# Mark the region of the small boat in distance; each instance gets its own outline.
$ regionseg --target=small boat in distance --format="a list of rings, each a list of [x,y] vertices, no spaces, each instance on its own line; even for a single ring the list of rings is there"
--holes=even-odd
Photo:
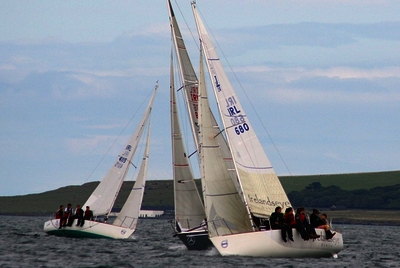
[[[68,224],[59,226],[61,219],[52,219],[44,223],[44,231],[50,235],[85,238],[100,238],[125,239],[132,235],[136,228],[142,202],[147,173],[147,167],[149,155],[150,131],[150,116],[154,100],[158,89],[158,85],[156,85],[153,94],[141,120],[132,136],[121,152],[117,157],[116,161],[88,199],[82,208],[85,209],[88,205],[93,212],[94,220],[85,220],[83,225],[77,225],[77,219],[70,220]],[[105,220],[96,220],[102,218],[107,219],[110,214],[123,182],[131,165],[133,165],[131,161],[140,143],[145,129],[147,129],[147,135],[145,143],[144,152],[140,168],[134,185],[124,205],[112,223],[105,222]]]

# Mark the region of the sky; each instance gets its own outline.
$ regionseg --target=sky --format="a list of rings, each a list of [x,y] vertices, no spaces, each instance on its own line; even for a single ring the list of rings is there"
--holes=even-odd
[[[145,0],[125,1],[0,0],[0,147],[0,197],[44,192],[66,186],[101,180],[111,166],[139,120],[153,88],[158,80],[159,91],[154,104],[148,179],[172,179],[169,104],[170,31],[166,1]],[[278,176],[349,173],[400,170],[400,29],[400,1],[380,0],[282,0],[276,1],[254,0],[197,0],[197,6],[216,43],[227,72]],[[171,0],[195,68],[198,64],[197,35],[189,0]]]

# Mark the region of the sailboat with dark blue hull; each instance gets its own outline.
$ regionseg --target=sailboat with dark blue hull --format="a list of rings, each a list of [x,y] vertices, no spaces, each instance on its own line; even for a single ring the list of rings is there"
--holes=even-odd
[[[192,135],[193,133],[194,144],[198,145],[198,81],[189,57],[172,8],[170,1],[167,1],[169,13],[172,39],[170,88],[171,120],[172,160],[174,184],[174,193],[175,215],[174,223],[173,227],[175,232],[174,236],[179,238],[189,250],[204,250],[209,248],[213,245],[209,239],[205,212],[203,202],[198,190],[185,146],[183,140],[180,124],[174,80],[175,75],[173,61],[176,57],[179,68],[180,79],[184,83],[179,89],[183,96],[188,114]]]

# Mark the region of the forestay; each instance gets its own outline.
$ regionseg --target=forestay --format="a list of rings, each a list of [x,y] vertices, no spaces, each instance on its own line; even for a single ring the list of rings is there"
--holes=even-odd
[[[90,206],[95,216],[100,215],[107,215],[111,210],[114,204],[116,198],[124,180],[125,176],[129,169],[132,158],[135,153],[141,138],[153,104],[157,91],[158,86],[156,86],[152,97],[137,128],[124,148],[118,156],[117,160],[86,202],[83,207]]]

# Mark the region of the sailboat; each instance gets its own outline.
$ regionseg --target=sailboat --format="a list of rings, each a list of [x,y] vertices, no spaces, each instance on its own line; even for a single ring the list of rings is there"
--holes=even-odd
[[[52,219],[44,223],[44,230],[47,234],[59,236],[90,238],[100,238],[123,239],[129,238],[136,229],[144,192],[149,154],[150,132],[150,115],[158,87],[156,84],[153,94],[147,107],[135,131],[125,146],[108,172],[85,203],[82,208],[89,207],[93,212],[94,220],[85,220],[83,226],[77,226],[77,218],[68,226],[60,226],[60,219]],[[142,139],[143,134],[147,128],[147,133],[145,141],[144,153],[135,183],[125,203],[112,223],[109,223],[104,220],[95,220],[101,218],[108,219],[123,182],[128,172],[130,165],[133,165],[131,161]]]
[[[208,233],[207,226],[204,220],[206,217],[202,200],[195,182],[195,179],[184,143],[180,123],[177,104],[176,92],[174,81],[174,70],[173,61],[175,53],[179,67],[179,71],[183,84],[180,89],[183,93],[185,101],[185,106],[187,110],[194,142],[197,146],[198,134],[198,83],[197,78],[189,57],[170,2],[169,0],[167,2],[170,20],[172,45],[171,52],[170,91],[171,130],[172,150],[172,160],[174,188],[175,221],[174,228],[175,234],[184,244],[190,250],[203,250],[213,246],[208,237]]]
[[[255,225],[255,217],[268,219],[278,205],[284,209],[292,206],[252,126],[248,117],[225,72],[215,47],[198,13],[196,3],[192,1],[192,9],[195,20],[200,42],[200,50],[202,54],[200,61],[199,100],[199,151],[201,166],[201,176],[206,217],[208,222],[208,231],[210,239],[215,247],[222,256],[233,255],[260,257],[336,257],[343,247],[343,236],[338,231],[333,239],[327,239],[323,230],[315,229],[320,238],[306,241],[301,239],[300,234],[294,229],[294,241],[284,242],[281,237],[280,230],[272,230]],[[221,127],[215,124],[209,102],[203,69],[203,61],[205,61],[212,88],[217,104],[217,108],[222,122]],[[232,169],[224,160],[224,145],[219,142],[218,137],[225,135],[234,165],[233,171],[235,175],[232,180]]]

